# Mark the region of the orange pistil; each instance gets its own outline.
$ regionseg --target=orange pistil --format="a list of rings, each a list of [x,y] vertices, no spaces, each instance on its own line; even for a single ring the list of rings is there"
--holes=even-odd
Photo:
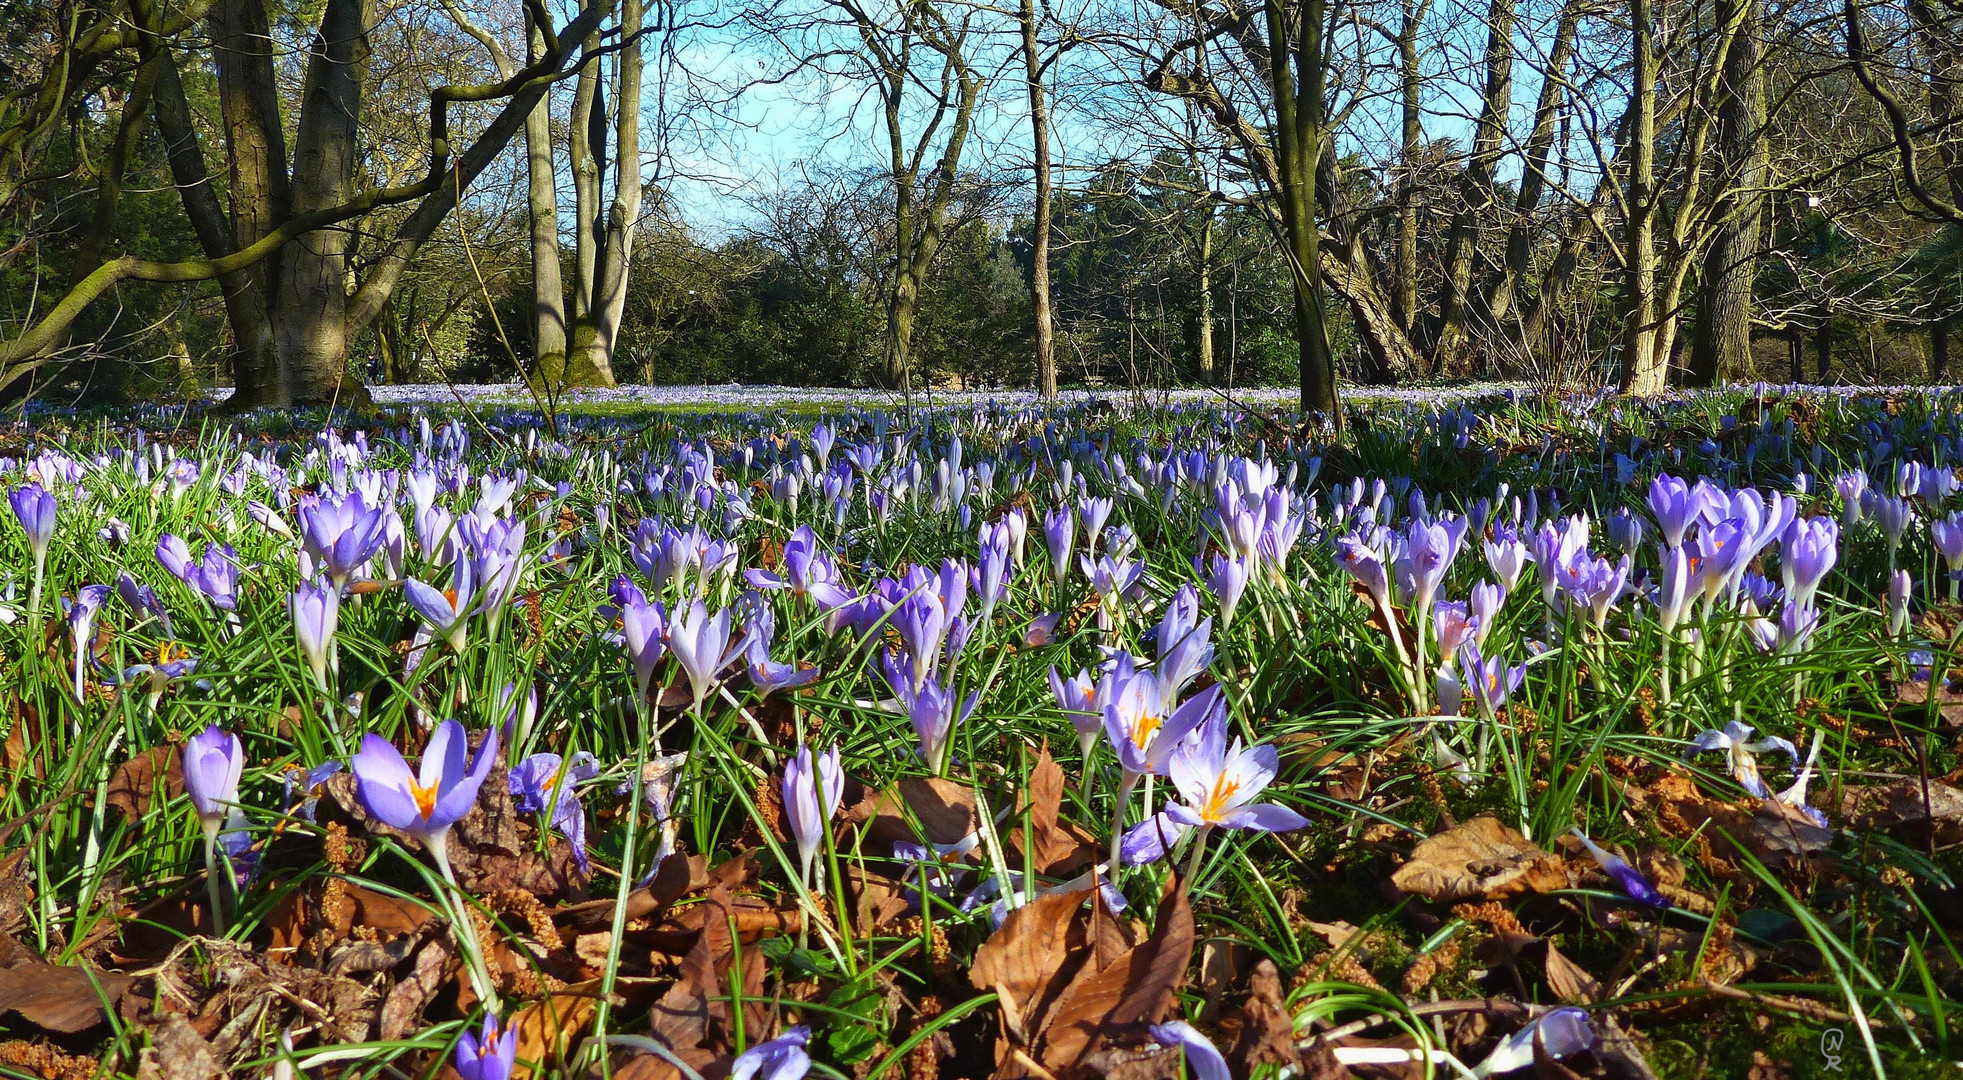
[[[411,778],[408,782],[411,795],[415,802],[422,817],[427,819],[432,815],[438,796],[438,784],[425,787],[418,783],[415,779]]]
[[[1139,717],[1131,727],[1131,741],[1138,750],[1143,751],[1157,732],[1163,725],[1164,721],[1162,717],[1147,714]]]
[[[1215,782],[1205,801],[1200,815],[1208,821],[1216,820],[1227,807],[1241,785],[1238,780],[1231,780],[1223,773]]]

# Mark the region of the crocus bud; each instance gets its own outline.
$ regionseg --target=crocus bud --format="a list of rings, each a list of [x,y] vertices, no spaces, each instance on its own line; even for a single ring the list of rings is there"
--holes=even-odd
[[[38,484],[30,483],[9,492],[9,502],[12,510],[27,536],[30,549],[37,564],[44,561],[55,529],[57,513],[56,499]]]
[[[212,725],[203,732],[188,739],[181,754],[185,789],[208,836],[215,838],[226,818],[232,804],[237,802],[244,757],[242,745],[237,736]]]
[[[1907,627],[1908,623],[1912,581],[1907,570],[1898,570],[1890,575],[1887,600],[1887,608],[1889,633],[1892,638],[1899,638]]]
[[[839,764],[839,750],[835,747],[823,754],[815,754],[808,745],[786,764],[782,787],[782,794],[788,825],[798,847],[803,879],[808,885],[811,881],[811,870],[817,852],[823,843],[826,824],[838,807],[843,795],[843,776]]]
[[[303,583],[291,597],[290,609],[299,646],[318,683],[324,687],[328,685],[328,672],[331,646],[338,624],[339,593],[332,585]]]

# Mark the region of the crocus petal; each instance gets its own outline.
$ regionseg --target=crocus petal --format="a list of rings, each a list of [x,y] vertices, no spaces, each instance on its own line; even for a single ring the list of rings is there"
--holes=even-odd
[[[1222,814],[1219,823],[1222,827],[1270,832],[1289,831],[1308,827],[1310,820],[1288,807],[1270,803],[1262,803],[1231,808]]]

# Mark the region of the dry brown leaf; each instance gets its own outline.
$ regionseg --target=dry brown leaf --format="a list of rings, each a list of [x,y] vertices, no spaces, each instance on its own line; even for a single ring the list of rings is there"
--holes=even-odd
[[[978,830],[979,817],[975,808],[974,791],[965,785],[937,777],[904,779],[885,791],[869,794],[845,813],[845,820],[851,824],[864,824],[868,841],[884,843],[921,839],[944,845],[959,843]],[[920,837],[908,819],[909,813],[920,823]]]
[[[214,1049],[184,1017],[175,1014],[166,1013],[146,1018],[140,1026],[149,1041],[140,1054],[135,1076],[139,1080],[213,1080],[227,1075],[220,1058]]]
[[[76,1034],[103,1022],[135,981],[128,976],[79,966],[51,965],[33,958],[0,969],[0,1016],[13,1012],[32,1025],[55,1034]]]
[[[1270,959],[1263,958],[1255,967],[1249,983],[1249,995],[1233,1019],[1234,1039],[1230,1042],[1223,1040],[1226,1056],[1238,1075],[1249,1075],[1262,1066],[1301,1066],[1299,1051],[1278,970]]]
[[[153,801],[159,797],[158,785],[161,781],[163,799],[174,798],[184,792],[181,754],[175,746],[157,746],[127,760],[114,771],[106,788],[105,801],[124,815],[134,829],[140,831]]]
[[[1149,938],[1099,970],[1085,964],[1060,998],[1044,1032],[1039,1061],[1055,1072],[1076,1066],[1086,1055],[1100,1048],[1108,1030],[1163,1020],[1174,1007],[1195,943],[1195,927],[1182,883],[1176,875],[1170,878],[1159,908],[1157,925]]]
[[[417,1030],[424,1010],[445,980],[446,970],[454,953],[454,946],[447,935],[437,935],[426,941],[415,955],[414,963],[408,975],[400,980],[388,991],[379,1015],[379,1035],[382,1040],[399,1039]]]
[[[1392,883],[1402,891],[1445,902],[1499,898],[1529,892],[1547,892],[1568,887],[1568,878],[1564,860],[1533,845],[1522,834],[1489,815],[1481,815],[1418,843],[1407,862],[1393,873]]]
[[[1591,1004],[1601,996],[1601,984],[1594,976],[1561,953],[1552,941],[1547,941],[1544,962],[1544,969],[1549,987],[1559,999],[1569,1004],[1582,1005]]]
[[[1841,813],[1858,829],[1903,834],[1919,842],[1926,842],[1932,837],[1940,847],[1963,842],[1963,790],[1932,780],[1925,785],[1919,778],[1905,778],[1883,785],[1847,787],[1842,794]]]
[[[511,1073],[513,1080],[529,1080],[537,1068],[556,1067],[564,1062],[569,1051],[594,1018],[601,991],[601,980],[596,979],[567,987],[546,997],[530,1002],[510,1018],[510,1026],[517,1034],[517,1065]],[[546,1075],[558,1075],[547,1068]]]

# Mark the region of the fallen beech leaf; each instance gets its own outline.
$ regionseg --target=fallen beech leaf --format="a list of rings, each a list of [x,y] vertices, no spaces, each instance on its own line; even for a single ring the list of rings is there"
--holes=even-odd
[[[1039,1061],[1054,1072],[1074,1067],[1088,1054],[1102,1047],[1107,1030],[1163,1020],[1174,1007],[1195,943],[1195,927],[1182,883],[1176,874],[1168,882],[1158,912],[1157,925],[1150,937],[1099,970],[1086,963],[1062,994],[1044,1033]]]
[[[1549,987],[1559,999],[1569,1004],[1584,1005],[1591,1004],[1599,998],[1601,991],[1599,980],[1561,953],[1552,941],[1547,941],[1544,962],[1544,969]]]
[[[102,1022],[135,980],[119,973],[98,971],[86,967],[51,965],[35,959],[0,969],[0,1017],[12,1011],[32,1025],[53,1033],[77,1034]]]
[[[398,981],[388,992],[379,1015],[379,1035],[385,1041],[404,1037],[416,1030],[424,1010],[444,982],[446,971],[456,949],[447,935],[438,935],[427,940],[416,954],[410,973]]]
[[[969,972],[970,981],[977,989],[996,992],[1013,1003],[1018,1015],[1030,1017],[1048,990],[1060,991],[1067,978],[1057,979],[1083,962],[1081,933],[1072,941],[1072,930],[1082,930],[1076,914],[1090,894],[1089,890],[1044,894],[1008,914],[1003,923],[979,948]]]
[[[1231,1041],[1223,1040],[1223,1051],[1238,1075],[1251,1075],[1257,1068],[1268,1065],[1301,1067],[1301,1057],[1277,968],[1271,960],[1263,958],[1256,964],[1250,980],[1248,998],[1231,1019],[1236,1038]]]
[[[135,1075],[138,1080],[186,1080],[226,1076],[223,1062],[214,1049],[184,1017],[172,1012],[145,1018],[139,1025],[149,1040],[141,1053]]]
[[[1564,860],[1533,845],[1522,834],[1489,815],[1481,815],[1418,843],[1409,860],[1394,873],[1391,881],[1398,889],[1437,901],[1495,899],[1526,892],[1546,892],[1568,887],[1568,880]]]
[[[1928,781],[1926,791],[1920,778],[1906,778],[1883,785],[1847,787],[1842,794],[1841,812],[1856,828],[1870,831],[1897,832],[1925,842],[1932,837],[1940,847],[1963,842],[1963,790],[1937,781]]]
[[[1944,679],[1939,684],[1933,679],[1928,681],[1910,680],[1895,683],[1893,689],[1896,702],[1904,707],[1897,712],[1905,718],[1920,717],[1928,706],[1933,686],[1937,717],[1941,726],[1947,728],[1963,727],[1963,688],[1956,685],[1952,680]]]
[[[181,753],[175,746],[158,746],[135,756],[122,763],[111,776],[105,791],[105,802],[120,812],[139,833],[153,803],[159,796],[158,786],[161,781],[161,797],[167,800],[184,793]]]
[[[965,785],[936,777],[901,780],[891,788],[871,794],[845,813],[847,823],[865,825],[867,840],[883,843],[920,839],[943,845],[961,842],[980,826],[972,789]],[[920,823],[920,838],[908,818],[909,812]]]
[[[517,1034],[517,1064],[511,1074],[513,1080],[526,1080],[541,1069],[548,1075],[558,1075],[550,1069],[562,1065],[572,1045],[594,1019],[600,994],[601,980],[595,979],[569,986],[546,997],[530,1002],[510,1018],[510,1025]]]

